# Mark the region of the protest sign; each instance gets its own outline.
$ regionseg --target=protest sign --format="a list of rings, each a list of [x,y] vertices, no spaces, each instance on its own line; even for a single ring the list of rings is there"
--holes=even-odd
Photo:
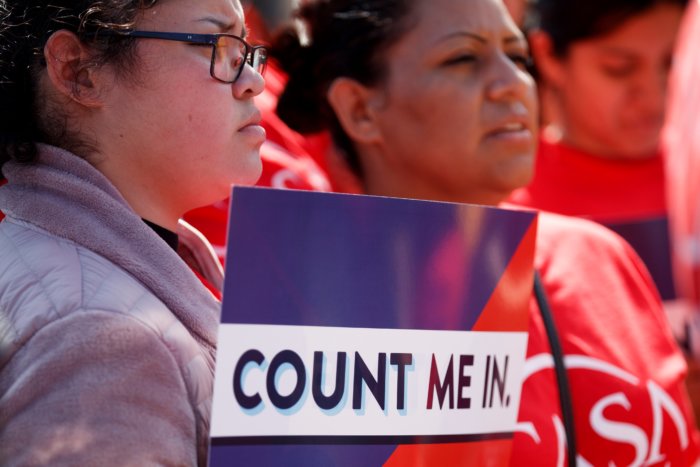
[[[237,187],[232,196],[222,320],[219,335],[211,432],[210,465],[399,465],[486,460],[495,465],[507,463],[517,416],[527,340],[528,302],[532,288],[536,213],[457,204],[376,197]]]

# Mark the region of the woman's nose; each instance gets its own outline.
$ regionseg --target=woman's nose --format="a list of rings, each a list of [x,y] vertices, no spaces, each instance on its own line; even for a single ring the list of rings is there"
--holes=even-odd
[[[241,74],[237,80],[232,84],[234,97],[237,99],[245,99],[254,97],[262,93],[265,87],[265,82],[264,77],[248,64],[246,64],[241,72]]]
[[[491,61],[490,66],[489,81],[487,85],[487,97],[492,100],[521,100],[529,93],[534,90],[534,80],[531,75],[517,64],[507,55],[501,51],[498,51]]]
[[[669,70],[664,67],[649,68],[642,71],[636,79],[630,86],[629,94],[632,102],[636,105],[639,110],[645,113],[653,113],[662,114],[665,107]]]

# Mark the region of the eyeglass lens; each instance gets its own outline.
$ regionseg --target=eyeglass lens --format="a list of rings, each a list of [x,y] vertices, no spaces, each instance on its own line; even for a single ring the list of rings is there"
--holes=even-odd
[[[217,44],[215,48],[215,54],[213,72],[217,79],[227,82],[232,82],[238,77],[245,62],[247,47],[245,43],[233,37],[227,36],[219,36]],[[249,53],[248,62],[257,72],[263,73],[267,56],[264,49],[252,48]]]
[[[251,61],[251,65],[258,73],[263,74],[266,68],[267,63],[268,59],[267,53],[267,49],[263,47],[255,47],[252,54]]]

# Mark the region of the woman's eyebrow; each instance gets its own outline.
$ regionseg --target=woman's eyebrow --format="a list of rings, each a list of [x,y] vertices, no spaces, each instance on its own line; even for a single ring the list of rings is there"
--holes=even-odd
[[[515,44],[524,46],[524,47],[529,49],[527,40],[523,37],[518,35],[514,35],[504,38],[503,43],[507,45],[516,43]]]
[[[450,33],[439,38],[436,42],[440,43],[454,38],[463,37],[467,37],[478,41],[482,43],[488,43],[487,39],[479,34],[468,31],[457,31]]]
[[[216,26],[221,32],[226,33],[231,33],[235,28],[236,24],[221,19],[216,17],[204,17],[195,21],[198,22],[205,22],[210,23]],[[244,38],[246,37],[248,33],[245,24],[242,29],[241,37]]]
[[[628,59],[635,59],[638,55],[633,51],[623,48],[612,46],[601,47],[601,55],[607,56],[611,56],[620,57]]]

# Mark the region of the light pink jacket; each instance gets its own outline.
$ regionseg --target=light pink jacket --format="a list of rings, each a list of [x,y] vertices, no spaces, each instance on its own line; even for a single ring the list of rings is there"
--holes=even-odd
[[[60,149],[42,145],[39,165],[27,166],[9,162],[3,168],[9,183],[0,189],[0,209],[8,216],[0,225],[0,458],[2,465],[81,465],[90,466],[206,465],[215,342],[220,306],[176,253],[135,215],[113,186],[88,163]]]

